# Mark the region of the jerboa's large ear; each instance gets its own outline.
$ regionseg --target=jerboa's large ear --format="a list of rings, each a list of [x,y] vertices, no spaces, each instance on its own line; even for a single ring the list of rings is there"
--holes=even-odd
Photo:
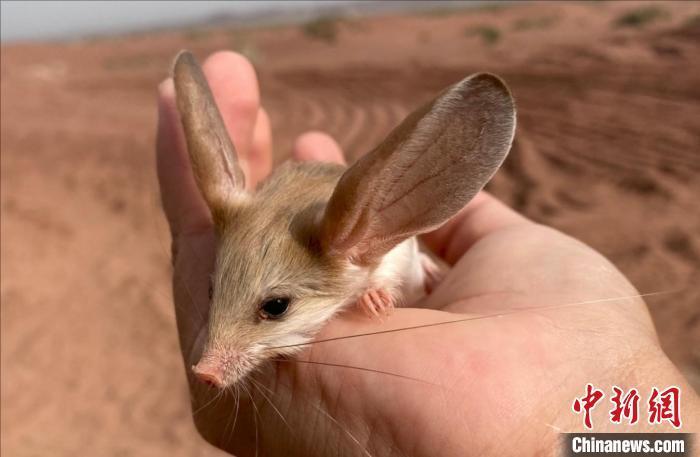
[[[187,51],[181,51],[175,59],[173,74],[178,109],[184,130],[195,177],[199,188],[216,221],[220,213],[238,196],[244,191],[244,175],[237,161],[237,155],[213,96],[202,70],[192,54]]]
[[[376,148],[358,161],[342,175],[325,210],[321,223],[321,244],[328,254],[345,256],[358,264],[366,265],[377,261],[387,252],[408,237],[435,229],[457,213],[485,185],[502,163],[511,146],[515,128],[515,106],[509,90],[499,78],[490,74],[482,73],[473,75],[448,88],[434,100],[411,114]]]

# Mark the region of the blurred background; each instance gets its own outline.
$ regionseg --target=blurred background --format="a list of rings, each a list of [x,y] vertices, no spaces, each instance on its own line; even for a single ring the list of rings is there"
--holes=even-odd
[[[272,119],[276,164],[286,159],[294,137],[309,129],[322,129],[334,135],[352,159],[369,150],[408,112],[447,85],[475,71],[498,72],[511,86],[519,107],[519,124],[513,151],[488,190],[534,220],[554,226],[592,245],[611,259],[642,292],[674,291],[647,299],[665,350],[697,389],[700,385],[700,190],[700,4],[693,2],[471,2],[331,2],[197,2],[152,2],[2,2],[1,122],[1,428],[3,456],[219,456],[198,437],[193,427],[177,341],[170,292],[169,235],[161,212],[154,166],[155,91],[179,49],[190,48],[201,60],[214,50],[231,49],[248,56],[259,72],[263,102]]]

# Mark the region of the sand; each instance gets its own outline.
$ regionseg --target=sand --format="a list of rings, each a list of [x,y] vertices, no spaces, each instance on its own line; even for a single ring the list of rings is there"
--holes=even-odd
[[[598,2],[586,4],[537,4],[361,19],[349,18],[304,27],[299,25],[257,29],[198,28],[61,44],[10,45],[2,48],[1,84],[2,286],[2,456],[211,456],[219,454],[199,439],[193,427],[176,336],[169,281],[169,236],[160,208],[154,168],[155,86],[168,72],[171,59],[181,47],[191,48],[200,58],[223,47],[249,54],[259,71],[264,104],[272,115],[277,163],[287,156],[294,137],[307,129],[320,128],[334,134],[353,159],[372,147],[408,112],[444,86],[480,69],[499,73],[511,86],[519,107],[518,135],[511,155],[488,189],[534,220],[554,226],[592,245],[610,258],[642,292],[676,291],[647,299],[664,349],[696,386],[700,388],[700,184],[700,61],[700,5],[691,2],[659,5],[655,20],[625,27],[614,25],[620,16],[641,6],[635,3]]]

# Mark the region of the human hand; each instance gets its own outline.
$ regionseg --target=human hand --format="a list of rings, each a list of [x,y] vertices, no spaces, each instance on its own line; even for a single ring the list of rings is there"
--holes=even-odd
[[[416,308],[399,308],[386,323],[379,324],[360,317],[342,316],[327,325],[317,340],[460,320],[473,316],[500,316],[312,344],[295,362],[278,362],[272,369],[253,376],[244,395],[222,394],[196,382],[189,368],[200,353],[208,308],[208,279],[213,269],[216,240],[209,212],[195,185],[175,105],[172,80],[159,86],[158,168],[163,202],[173,237],[174,296],[180,341],[191,390],[195,424],[207,441],[239,456],[257,455],[517,455],[556,452],[557,430],[579,431],[582,422],[569,408],[587,382],[605,386],[638,387],[683,383],[661,350],[644,302],[635,289],[607,260],[588,247],[552,229],[528,221],[483,191],[447,225],[424,237],[427,246],[452,266],[445,280]],[[271,133],[268,119],[260,104],[255,72],[245,59],[233,53],[217,53],[205,61],[204,69],[236,148],[250,188],[266,176],[271,169]],[[292,153],[297,160],[343,161],[338,145],[326,135],[314,133],[299,137]],[[607,424],[603,407],[594,413],[594,423]],[[697,400],[686,385],[687,399],[697,409]],[[396,373],[402,377],[359,369]]]

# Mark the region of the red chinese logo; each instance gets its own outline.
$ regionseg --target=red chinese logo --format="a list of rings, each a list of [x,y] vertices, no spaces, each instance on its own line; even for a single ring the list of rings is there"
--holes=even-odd
[[[587,392],[585,396],[580,398],[576,398],[572,406],[573,411],[577,413],[584,412],[584,423],[587,428],[591,430],[592,426],[590,412],[604,396],[603,392],[595,388],[589,383],[587,386]]]
[[[637,423],[638,419],[639,402],[640,398],[637,389],[634,388],[625,394],[623,390],[616,386],[613,387],[614,396],[610,399],[614,406],[610,413],[611,423],[621,423],[623,417],[627,419],[629,424],[633,424]]]
[[[678,428],[681,426],[680,409],[680,388],[673,386],[661,392],[654,386],[648,402],[649,410],[649,424],[660,423],[665,420],[671,423],[674,427]]]
[[[680,410],[680,389],[674,385],[662,391],[655,387],[652,390],[648,400],[648,423],[653,424],[660,424],[666,420],[676,428],[680,428],[682,424]],[[612,387],[613,394],[610,399],[613,406],[609,413],[611,423],[620,424],[625,420],[631,425],[637,424],[639,417],[639,409],[640,395],[636,387],[626,391],[616,386]],[[584,421],[585,428],[592,429],[591,412],[605,396],[603,391],[596,388],[589,382],[586,386],[586,394],[579,398],[575,398],[572,407],[573,411],[578,414],[584,413]]]

